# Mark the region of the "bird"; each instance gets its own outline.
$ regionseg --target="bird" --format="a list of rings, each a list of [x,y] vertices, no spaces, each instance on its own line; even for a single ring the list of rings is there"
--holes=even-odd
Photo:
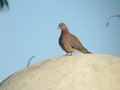
[[[70,33],[68,29],[66,24],[64,23],[59,23],[58,28],[59,29],[61,29],[61,34],[58,41],[59,41],[59,44],[62,49],[66,52],[65,56],[70,55],[68,54],[72,55],[72,53],[79,52],[81,52],[85,54],[91,54],[91,52],[86,49],[76,36]]]

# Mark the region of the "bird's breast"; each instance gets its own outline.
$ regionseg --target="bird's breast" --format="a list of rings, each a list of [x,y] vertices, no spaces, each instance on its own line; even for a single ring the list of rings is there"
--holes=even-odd
[[[59,42],[60,46],[64,47],[66,43],[67,44],[69,41],[69,35],[65,34],[61,34],[60,39],[59,37]]]

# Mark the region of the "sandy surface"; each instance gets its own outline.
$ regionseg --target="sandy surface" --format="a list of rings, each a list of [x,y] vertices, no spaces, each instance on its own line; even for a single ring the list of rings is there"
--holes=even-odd
[[[105,55],[82,55],[78,56],[69,56],[61,57],[53,59],[46,60],[43,62],[36,64],[33,65],[28,68],[26,68],[14,74],[8,78],[3,82],[2,82],[0,86],[0,90],[120,90],[120,57],[109,56]]]

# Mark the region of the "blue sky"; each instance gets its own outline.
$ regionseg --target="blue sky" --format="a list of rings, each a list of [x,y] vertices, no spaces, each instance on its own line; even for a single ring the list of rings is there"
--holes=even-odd
[[[107,18],[113,15],[117,15],[120,14],[120,0],[9,0],[10,6],[10,10],[8,11],[0,12],[0,66],[0,82],[5,79],[9,75],[26,67],[27,63],[31,56],[35,55],[35,58],[32,59],[31,64],[39,62],[50,58],[59,57],[65,54],[65,52],[60,48],[58,43],[58,39],[60,35],[60,31],[61,30],[57,29],[59,23],[62,22],[66,23],[68,27],[70,32],[77,36],[86,48],[90,51],[95,54],[104,54],[109,55],[120,56],[120,18],[112,18],[110,21],[110,27],[108,28],[107,29],[106,24]]]

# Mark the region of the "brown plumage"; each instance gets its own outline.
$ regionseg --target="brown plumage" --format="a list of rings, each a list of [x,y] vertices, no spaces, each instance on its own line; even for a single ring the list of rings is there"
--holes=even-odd
[[[68,55],[68,53],[72,53],[71,54],[74,52],[79,52],[79,51],[86,54],[88,54],[92,53],[88,51],[82,44],[75,35],[71,34],[68,29],[66,25],[64,23],[60,23],[58,28],[62,29],[61,30],[61,34],[59,40],[59,44],[63,50],[67,53],[66,55]]]

